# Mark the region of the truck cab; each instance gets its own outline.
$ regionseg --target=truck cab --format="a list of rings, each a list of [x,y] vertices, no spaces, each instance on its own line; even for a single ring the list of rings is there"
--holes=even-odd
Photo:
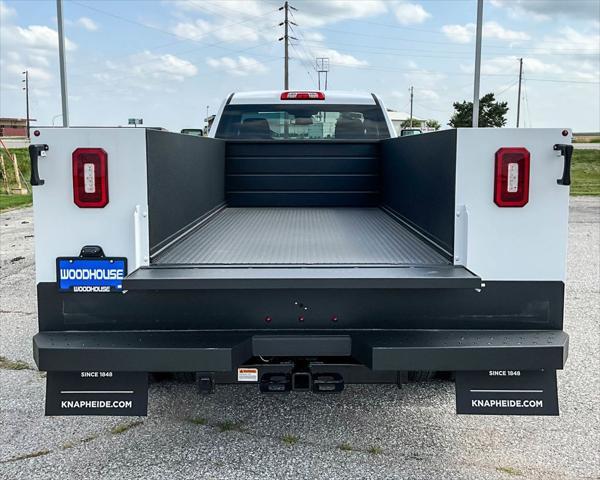
[[[338,392],[351,383],[403,383],[423,370],[455,372],[459,413],[557,414],[555,371],[564,367],[569,345],[563,319],[570,158],[569,129],[456,129],[398,138],[377,95],[325,91],[273,91],[230,94],[222,104],[207,138],[149,129],[73,128],[40,128],[30,151],[33,173],[39,332],[34,338],[34,356],[39,368],[48,372],[48,414],[115,414],[110,408],[64,409],[59,399],[70,382],[87,391],[110,391],[110,381],[143,393],[149,372],[191,372],[197,376],[199,388],[208,392],[221,383],[252,383],[263,393],[297,391]],[[81,380],[81,371],[111,372],[100,380]],[[520,408],[524,400],[514,391],[525,391],[538,407]]]
[[[209,134],[213,137],[234,140],[252,139],[257,140],[341,140],[381,139],[395,136],[394,129],[381,100],[374,94],[365,94],[345,92],[291,92],[265,91],[260,92],[232,93],[221,106]]]

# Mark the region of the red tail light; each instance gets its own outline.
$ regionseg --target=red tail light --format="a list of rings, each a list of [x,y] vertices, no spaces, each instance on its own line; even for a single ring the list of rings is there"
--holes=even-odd
[[[496,152],[495,167],[494,202],[500,207],[522,207],[528,203],[529,196],[530,154],[527,149],[519,147],[514,148],[501,148]]]
[[[297,91],[288,91],[282,93],[280,99],[283,100],[325,100],[325,93],[318,91],[307,91],[303,92]]]
[[[102,148],[77,148],[72,155],[72,163],[73,181],[74,201],[77,206],[81,208],[103,208],[109,202],[108,189],[107,154]]]

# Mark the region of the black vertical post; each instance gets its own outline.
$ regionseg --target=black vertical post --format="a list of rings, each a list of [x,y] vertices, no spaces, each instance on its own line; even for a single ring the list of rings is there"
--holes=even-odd
[[[29,140],[30,136],[30,122],[29,101],[29,96],[28,75],[28,70],[26,70],[22,73],[24,73],[25,77],[24,81],[25,85],[24,89],[26,94],[26,125],[27,137]]]
[[[517,114],[516,124],[516,128],[519,128],[520,117],[521,95],[522,72],[523,66],[523,58],[518,59],[520,63],[519,70],[518,92]]]

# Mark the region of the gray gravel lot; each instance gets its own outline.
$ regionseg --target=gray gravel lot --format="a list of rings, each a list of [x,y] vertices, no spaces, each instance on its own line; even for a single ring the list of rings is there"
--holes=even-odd
[[[45,377],[36,371],[31,352],[31,338],[37,329],[34,268],[32,212],[30,208],[0,214],[0,355],[10,360],[25,362],[26,369],[0,368],[0,479],[175,478],[255,479],[274,478],[400,478],[421,479],[600,478],[600,337],[599,332],[600,198],[572,198],[565,329],[571,334],[570,357],[565,370],[558,373],[561,417],[497,417],[455,416],[454,411],[454,383],[441,381],[410,385],[400,390],[390,386],[348,386],[340,396],[321,396],[294,393],[284,396],[259,395],[253,385],[219,386],[215,395],[197,396],[192,384],[169,380],[150,385],[148,418],[43,417]],[[283,442],[285,435],[294,436],[297,441]],[[348,452],[338,448],[342,442],[350,446]]]

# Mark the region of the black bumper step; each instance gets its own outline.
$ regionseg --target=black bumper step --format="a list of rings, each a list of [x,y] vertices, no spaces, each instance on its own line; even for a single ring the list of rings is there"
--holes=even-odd
[[[451,371],[505,369],[529,370],[546,369],[563,369],[568,353],[568,335],[562,331],[421,330],[380,332],[367,331],[345,335],[324,335],[308,333],[304,335],[264,335],[259,332],[232,333],[197,331],[115,331],[93,332],[40,332],[34,338],[34,358],[40,370],[49,371],[101,370],[139,372],[230,372],[254,356],[309,357],[350,357],[376,371],[415,370],[446,370]]]

